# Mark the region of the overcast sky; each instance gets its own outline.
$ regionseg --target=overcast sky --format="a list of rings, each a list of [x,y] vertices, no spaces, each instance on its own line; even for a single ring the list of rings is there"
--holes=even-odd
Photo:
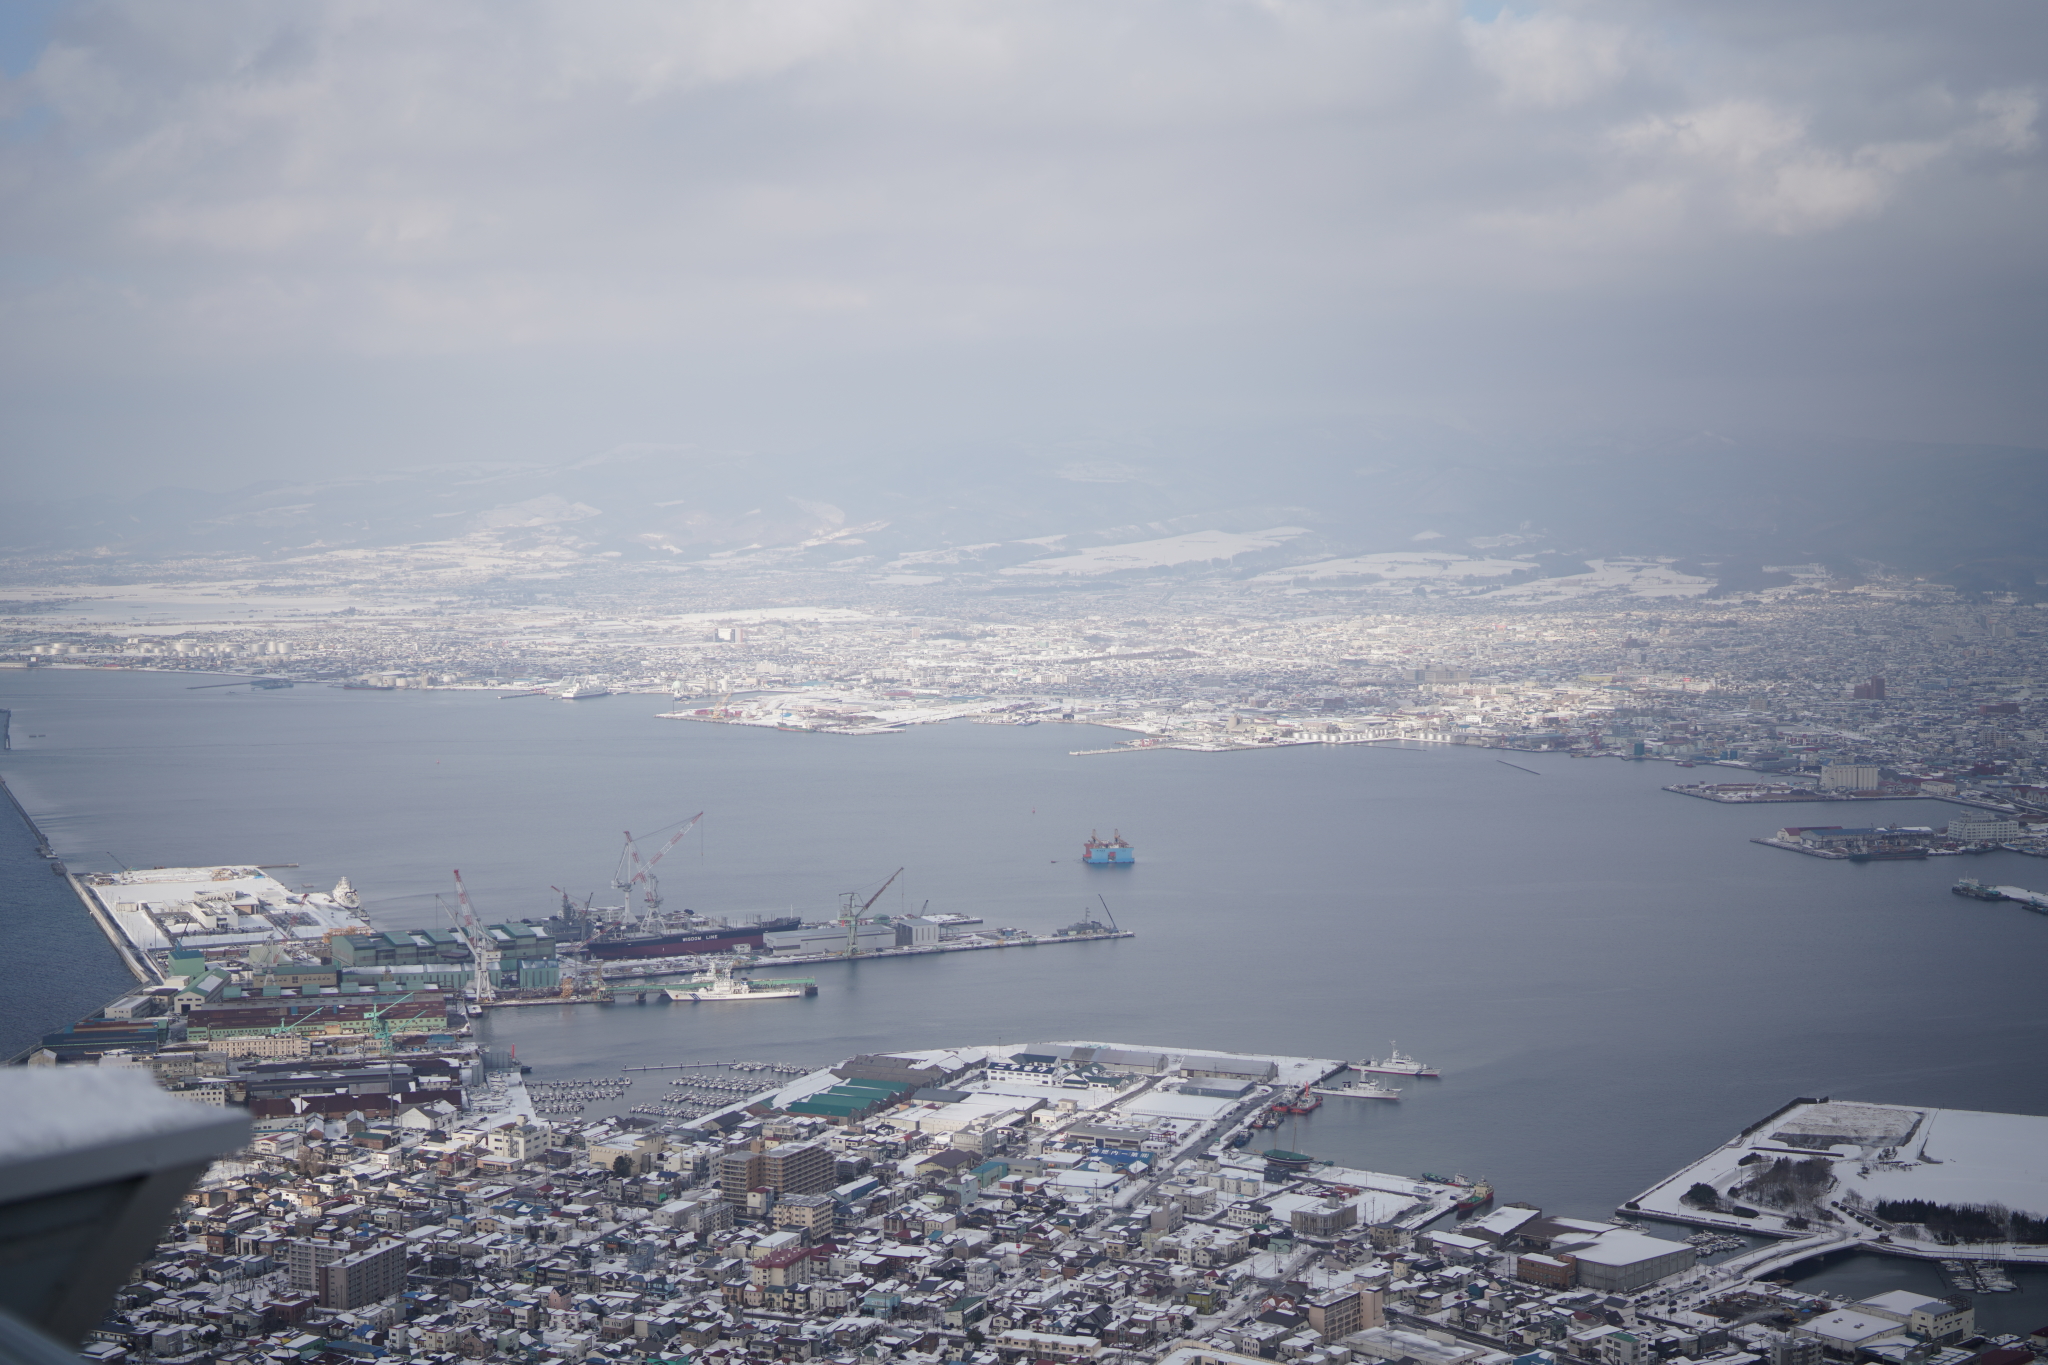
[[[105,479],[209,485],[454,459],[569,460],[627,443],[694,443],[844,460],[886,447],[1088,441],[1196,424],[1439,422],[1512,437],[1611,426],[1757,428],[2048,446],[2041,127],[2048,12],[2040,3],[1432,3],[1421,0],[617,0],[179,0],[18,4],[0,38],[0,248],[0,434],[22,487],[71,492]]]

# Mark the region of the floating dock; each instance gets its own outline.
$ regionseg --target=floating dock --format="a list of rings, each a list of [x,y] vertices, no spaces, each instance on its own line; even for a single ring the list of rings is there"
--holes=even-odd
[[[1964,879],[1951,888],[1954,894],[1984,901],[2011,901],[2039,913],[2048,914],[2048,895],[2022,887],[2007,885],[1987,885],[1972,879]]]

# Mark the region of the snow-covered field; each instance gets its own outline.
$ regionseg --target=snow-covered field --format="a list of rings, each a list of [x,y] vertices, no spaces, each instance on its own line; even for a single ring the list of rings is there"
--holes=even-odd
[[[1688,1222],[1787,1236],[1833,1227],[1873,1244],[1885,1236],[1896,1249],[1923,1254],[1996,1253],[2005,1259],[2048,1262],[2048,1245],[1989,1243],[1942,1246],[1915,1224],[1893,1224],[1872,1215],[1880,1204],[1916,1200],[1951,1206],[1999,1206],[2036,1217],[2048,1217],[2048,1117],[1854,1102],[1809,1101],[1795,1104],[1691,1164],[1632,1201],[1630,1208]],[[1756,1185],[1757,1177],[1781,1161],[1793,1165],[1824,1161],[1825,1177],[1802,1195],[1773,1204]],[[1716,1207],[1686,1201],[1686,1194],[1702,1183],[1716,1191]]]
[[[1417,580],[1503,577],[1532,567],[1527,562],[1505,559],[1477,559],[1452,553],[1405,551],[1372,554],[1319,561],[1260,574],[1253,582],[1308,582],[1368,575],[1410,586]]]
[[[1245,533],[1202,531],[1160,539],[1090,548],[1072,554],[1037,560],[999,570],[1006,575],[1084,576],[1195,563],[1226,561],[1243,554],[1273,549],[1291,539],[1307,533],[1306,528],[1285,526]]]
[[[1671,567],[1671,561],[1650,559],[1588,559],[1589,573],[1542,579],[1497,589],[1487,597],[1535,601],[1581,597],[1605,593],[1617,593],[1639,597],[1697,597],[1714,588],[1714,579],[1685,574]]]

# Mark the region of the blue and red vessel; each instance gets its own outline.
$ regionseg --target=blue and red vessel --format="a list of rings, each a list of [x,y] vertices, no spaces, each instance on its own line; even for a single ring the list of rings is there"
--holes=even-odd
[[[1120,832],[1113,830],[1111,841],[1103,841],[1093,832],[1084,845],[1083,863],[1092,866],[1131,866],[1136,859],[1131,845],[1121,837]]]

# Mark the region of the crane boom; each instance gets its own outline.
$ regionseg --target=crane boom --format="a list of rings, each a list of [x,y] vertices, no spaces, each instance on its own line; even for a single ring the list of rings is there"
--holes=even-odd
[[[642,859],[632,832],[625,831],[625,847],[622,856],[622,869],[628,872],[624,879],[615,879],[614,888],[629,891],[637,885],[645,886],[642,898],[645,906],[642,917],[658,916],[662,902],[658,881],[653,872],[654,866],[702,820],[704,812],[700,811],[685,822],[661,847],[651,858]]]
[[[855,918],[866,913],[888,888],[901,874],[904,868],[899,867],[861,907]]]
[[[845,955],[850,959],[858,954],[857,934],[861,916],[866,913],[905,869],[899,867],[858,910],[851,909],[852,892],[848,894],[847,937]]]
[[[703,817],[704,813],[700,811],[685,822],[662,846],[653,856],[642,861],[630,831],[626,833],[629,863],[636,870],[621,885],[621,889],[628,887],[650,875],[655,864],[690,832]]]
[[[646,863],[646,872],[650,872],[656,863],[688,834],[703,817],[704,812],[700,811],[681,826]]]
[[[477,1001],[480,1005],[494,996],[487,971],[485,956],[486,943],[482,927],[469,898],[460,872],[457,868],[453,873],[461,915],[461,923],[473,956],[473,974]]]
[[[465,930],[470,929],[478,922],[459,869],[455,869],[452,874],[457,894],[458,902],[461,909],[460,920]]]

